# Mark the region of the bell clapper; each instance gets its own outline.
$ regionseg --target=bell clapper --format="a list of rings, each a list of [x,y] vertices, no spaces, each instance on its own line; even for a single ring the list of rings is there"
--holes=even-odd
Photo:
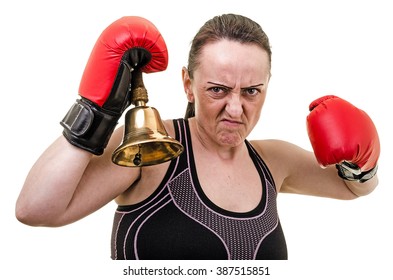
[[[140,152],[140,145],[138,145],[138,153],[136,153],[134,158],[133,161],[133,162],[135,166],[139,166],[141,164],[142,160],[142,158],[141,160],[142,156]]]

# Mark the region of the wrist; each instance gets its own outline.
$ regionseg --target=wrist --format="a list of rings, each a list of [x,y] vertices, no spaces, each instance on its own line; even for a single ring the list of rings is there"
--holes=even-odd
[[[335,164],[338,171],[338,175],[343,179],[349,181],[354,181],[358,182],[363,183],[369,180],[375,176],[377,172],[378,168],[378,165],[371,169],[363,172],[361,170],[357,165],[346,161],[343,162],[339,164]]]
[[[89,100],[83,97],[75,102],[60,123],[64,127],[63,134],[68,141],[73,145],[97,155],[101,155],[106,147],[107,143],[115,128],[121,115],[116,113],[110,112],[101,108]]]

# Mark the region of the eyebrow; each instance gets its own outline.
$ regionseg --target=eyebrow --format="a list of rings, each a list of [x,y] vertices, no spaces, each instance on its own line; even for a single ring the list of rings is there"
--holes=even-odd
[[[212,82],[208,82],[206,83],[211,84],[213,85],[225,87],[229,89],[234,89],[231,87],[227,86],[223,84]],[[241,88],[242,89],[252,88],[260,86],[262,86],[265,84],[263,83],[259,84],[253,85],[250,86]]]

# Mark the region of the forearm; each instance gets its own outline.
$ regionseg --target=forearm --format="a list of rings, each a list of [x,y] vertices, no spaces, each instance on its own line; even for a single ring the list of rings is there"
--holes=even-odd
[[[62,135],[44,152],[32,167],[26,179],[16,204],[16,213],[17,219],[24,223],[31,225],[47,225],[66,210],[72,198],[86,168],[92,156],[92,154],[76,147],[71,145]]]

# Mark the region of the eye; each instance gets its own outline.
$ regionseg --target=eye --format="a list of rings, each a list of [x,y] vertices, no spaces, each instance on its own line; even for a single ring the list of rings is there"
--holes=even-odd
[[[208,88],[208,90],[211,94],[214,97],[218,98],[223,97],[228,93],[229,89],[224,87],[221,87],[216,86]]]
[[[246,88],[244,89],[243,90],[243,94],[244,94],[251,97],[251,96],[255,96],[259,94],[261,92],[260,89],[256,88]]]

